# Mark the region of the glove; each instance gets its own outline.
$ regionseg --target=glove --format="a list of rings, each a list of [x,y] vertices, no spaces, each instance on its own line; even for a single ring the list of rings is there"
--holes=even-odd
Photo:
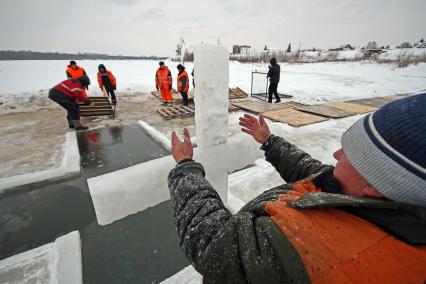
[[[87,105],[92,105],[93,103],[93,101],[89,99],[88,98],[84,104]]]
[[[172,90],[172,85],[169,85],[169,90]]]

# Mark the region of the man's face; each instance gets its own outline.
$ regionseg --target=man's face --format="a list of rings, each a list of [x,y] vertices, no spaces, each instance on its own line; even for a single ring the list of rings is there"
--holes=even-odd
[[[71,65],[71,68],[75,70],[77,69],[77,65],[76,64],[72,64],[74,65]]]
[[[166,65],[160,65],[160,69],[164,69],[164,66]]]
[[[335,167],[333,175],[339,182],[342,187],[343,194],[354,196],[365,196],[365,188],[370,186],[368,182],[360,175],[350,163],[342,149],[342,147],[333,154],[334,158],[338,161]]]

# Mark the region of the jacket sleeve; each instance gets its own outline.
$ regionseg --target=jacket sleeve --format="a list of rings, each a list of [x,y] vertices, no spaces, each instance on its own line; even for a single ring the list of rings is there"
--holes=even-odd
[[[191,161],[176,166],[169,174],[168,182],[171,198],[171,203],[181,249],[197,271],[203,275],[205,283],[287,283],[289,274],[294,274],[294,270],[300,270],[301,279],[305,276],[303,266],[294,251],[271,219],[263,214],[262,206],[257,210],[243,210],[233,215],[226,209],[218,194],[204,177],[205,173],[201,164]],[[272,193],[268,192],[264,196]]]
[[[98,84],[100,88],[101,89],[102,89],[103,83],[100,72],[98,72],[97,75]]]
[[[116,88],[116,79],[114,75],[113,76],[112,72],[108,72],[108,76],[111,82],[111,83],[114,88],[115,90]]]
[[[282,178],[288,183],[298,181],[306,178],[314,174],[328,170],[331,170],[333,167],[329,165],[324,165],[319,161],[314,159],[308,154],[284,139],[276,136],[271,136],[264,145],[269,145],[264,147],[266,160],[274,166]]]
[[[185,89],[186,85],[187,84],[188,84],[187,80],[185,76],[182,76],[181,83],[181,90],[177,90],[183,93]]]

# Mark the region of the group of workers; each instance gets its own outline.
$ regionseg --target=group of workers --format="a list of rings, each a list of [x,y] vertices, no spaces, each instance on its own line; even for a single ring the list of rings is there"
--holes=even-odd
[[[90,84],[90,80],[84,68],[79,66],[73,59],[67,67],[66,72],[67,79],[54,86],[49,92],[49,98],[57,103],[67,111],[67,117],[69,128],[73,128],[76,130],[85,130],[89,128],[80,124],[80,117],[79,104],[92,104],[92,102],[88,97],[86,91]],[[162,106],[167,107],[173,106],[172,87],[173,83],[171,73],[167,66],[161,61],[155,76],[155,81],[156,89],[161,92],[162,100]],[[117,104],[115,92],[117,85],[116,79],[112,72],[107,69],[104,64],[99,64],[98,69],[97,78],[99,87],[106,96],[110,97],[113,105]],[[177,84],[178,91],[182,97],[182,104],[187,107],[188,103],[189,77],[183,65],[179,64],[177,67],[178,71]]]
[[[49,92],[48,97],[64,108],[67,112],[67,117],[69,128],[73,128],[76,130],[86,130],[89,128],[81,124],[80,117],[79,104],[89,105],[93,103],[88,97],[86,91],[90,84],[90,80],[86,72],[82,67],[78,66],[76,62],[72,60],[67,67],[66,72],[67,79],[54,86]],[[116,89],[116,80],[114,76],[110,71],[106,69],[105,65],[101,64],[98,67],[97,79],[100,89],[106,94],[111,97],[111,101],[113,105],[116,105],[116,97],[114,92]]]
[[[167,66],[165,65],[163,61],[159,61],[159,68],[157,69],[155,77],[156,89],[161,92],[162,100],[162,105],[168,107],[173,106],[172,87],[173,82],[171,73]],[[182,95],[182,102],[184,106],[188,106],[189,77],[186,71],[184,66],[178,63],[177,68],[178,72],[177,83],[178,92]]]

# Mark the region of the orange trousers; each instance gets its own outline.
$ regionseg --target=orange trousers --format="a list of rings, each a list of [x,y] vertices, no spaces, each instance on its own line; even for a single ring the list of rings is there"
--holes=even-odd
[[[167,88],[160,88],[160,90],[162,97],[162,101],[165,102],[172,102],[172,95],[171,91]]]

